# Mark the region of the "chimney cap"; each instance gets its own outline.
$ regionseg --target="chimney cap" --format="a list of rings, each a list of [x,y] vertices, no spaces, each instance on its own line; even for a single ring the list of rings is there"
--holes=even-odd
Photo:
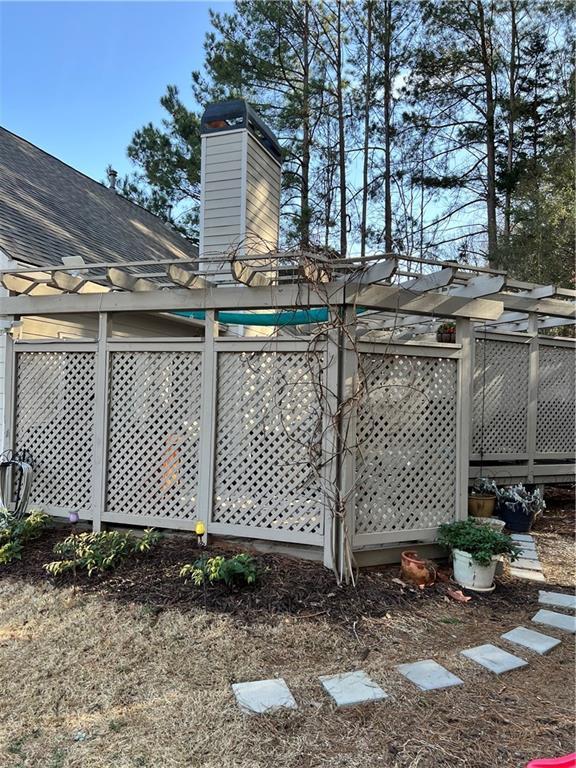
[[[277,160],[281,163],[281,148],[276,136],[246,100],[242,99],[235,99],[230,101],[212,103],[207,106],[201,119],[201,135],[207,135],[224,131],[248,129],[255,137]]]

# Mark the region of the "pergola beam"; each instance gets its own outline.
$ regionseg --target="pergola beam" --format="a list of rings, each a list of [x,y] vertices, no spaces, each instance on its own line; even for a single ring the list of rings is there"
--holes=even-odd
[[[326,294],[330,297],[329,301],[336,305],[344,303],[344,290],[342,285],[328,284],[329,291],[320,295],[308,284],[253,287],[238,286],[214,287],[192,291],[184,288],[138,292],[111,291],[105,294],[93,295],[67,294],[56,296],[26,296],[0,297],[0,314],[17,314],[22,315],[109,312],[166,312],[182,310],[200,310],[207,309],[224,310],[326,307]]]
[[[22,275],[4,274],[2,277],[2,285],[9,291],[20,295],[31,296],[43,296],[62,295],[62,291],[48,284],[48,276],[42,273],[34,273],[30,271],[26,276]]]
[[[385,260],[364,268],[360,268],[353,272],[339,276],[335,282],[345,282],[349,284],[353,284],[358,288],[364,286],[380,282],[388,279],[395,273],[397,266],[397,260],[394,258],[389,258]]]
[[[176,264],[170,264],[166,271],[167,275],[172,282],[177,285],[192,290],[205,289],[213,285],[210,281],[194,272],[184,268]]]
[[[401,288],[420,293],[425,292],[447,286],[453,281],[456,273],[455,267],[450,266],[421,276],[398,284]]]
[[[557,317],[564,317],[568,318],[576,316],[576,307],[574,302],[560,299],[548,298],[535,298],[525,295],[501,292],[497,294],[494,294],[494,298],[503,302],[505,310],[524,312],[530,312]]]
[[[464,297],[453,296],[447,293],[438,293],[430,291],[416,296],[409,290],[396,286],[385,286],[375,285],[370,287],[347,292],[347,300],[351,303],[371,309],[380,310],[394,310],[416,314],[463,317],[487,320],[497,319],[503,311],[503,302],[484,299],[471,299]]]
[[[457,296],[476,298],[495,294],[501,291],[505,284],[505,278],[501,275],[495,276],[480,276],[470,279],[465,285],[450,287],[449,291],[450,295]]]
[[[115,267],[107,268],[107,278],[111,284],[126,291],[133,292],[154,292],[158,290],[158,284],[144,278],[137,277],[125,271]]]
[[[47,284],[56,288],[65,293],[79,293],[83,294],[90,293],[103,293],[108,292],[110,288],[99,283],[62,271],[53,271]]]

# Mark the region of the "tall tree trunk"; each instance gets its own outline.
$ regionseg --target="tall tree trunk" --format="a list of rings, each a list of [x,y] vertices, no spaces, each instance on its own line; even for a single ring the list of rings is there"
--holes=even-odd
[[[392,93],[391,70],[392,13],[392,0],[384,0],[384,44],[383,48],[384,70],[384,94],[383,98],[384,122],[384,206],[385,212],[384,233],[385,249],[387,253],[391,253],[393,249],[392,224],[391,173],[391,103]]]
[[[311,213],[309,196],[310,192],[309,186],[310,168],[310,71],[309,48],[309,0],[304,0],[304,9],[303,48],[302,59],[303,63],[302,84],[302,149],[301,172],[301,206],[300,229],[300,245],[301,249],[308,249],[310,242],[310,225]]]
[[[517,68],[516,51],[518,39],[518,34],[516,16],[516,0],[510,0],[511,27],[510,31],[511,37],[510,48],[509,71],[508,122],[507,151],[507,161],[506,165],[508,178],[506,186],[504,208],[504,235],[507,249],[509,247],[511,230],[511,201],[512,193],[511,182],[513,163],[513,155],[515,139],[516,87],[516,76]]]
[[[343,89],[342,33],[342,0],[338,0],[337,9],[336,63],[336,90],[338,130],[339,189],[340,195],[340,254],[343,259],[347,252],[347,230],[348,226],[347,213],[346,157],[345,142],[345,123]]]
[[[367,14],[366,24],[367,28],[366,59],[366,74],[364,108],[365,112],[364,117],[363,165],[363,173],[362,182],[363,186],[362,193],[361,236],[361,257],[365,256],[366,247],[367,231],[368,193],[369,177],[369,151],[370,129],[370,112],[372,97],[371,66],[372,48],[372,26],[373,4],[373,0],[367,0],[366,10]]]
[[[486,25],[484,9],[482,0],[477,0],[476,4],[478,13],[482,60],[485,84],[486,102],[486,143],[487,165],[487,193],[486,197],[487,207],[488,253],[489,262],[495,264],[497,253],[496,187],[495,130],[495,102],[493,88],[493,57],[491,40]]]

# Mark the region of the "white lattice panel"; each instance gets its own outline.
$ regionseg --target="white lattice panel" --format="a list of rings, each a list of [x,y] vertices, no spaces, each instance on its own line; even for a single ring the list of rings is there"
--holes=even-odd
[[[576,398],[575,394],[576,370],[574,348],[547,345],[541,344],[539,350],[539,370],[536,449],[538,453],[550,452],[572,454],[576,451]]]
[[[188,351],[153,352],[149,351],[119,352],[110,352],[109,426],[106,512],[112,514],[134,515],[135,520],[140,516],[180,519],[194,518],[198,483],[198,450],[200,425],[201,353]]]
[[[88,512],[91,506],[91,483],[95,384],[95,355],[90,352],[47,352],[18,352],[16,356],[16,389],[15,446],[17,450],[26,449],[33,458],[34,472],[31,499],[31,505],[62,507]]]
[[[487,339],[477,339],[475,345],[475,358],[473,392],[473,419],[472,452],[476,454],[513,455],[527,453],[527,418],[529,371],[529,343],[510,342]]]
[[[302,352],[220,352],[218,358],[216,456],[213,513],[214,522],[291,532],[303,535],[321,533],[323,520],[322,496],[316,470],[310,462],[312,450],[321,436],[322,419],[314,384],[318,378],[320,365],[316,356]]]
[[[457,360],[411,356],[360,354],[360,371],[366,382],[366,393],[359,407],[357,423],[358,450],[356,472],[356,534],[376,534],[432,528],[454,518],[456,479],[456,432]]]

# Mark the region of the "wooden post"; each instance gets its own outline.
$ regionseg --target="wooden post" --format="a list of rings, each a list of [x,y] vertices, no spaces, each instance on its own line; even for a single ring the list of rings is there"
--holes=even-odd
[[[456,464],[455,520],[467,519],[470,452],[471,436],[473,368],[473,346],[474,342],[470,320],[460,317],[456,322],[456,340],[461,346],[461,355],[458,365],[457,387]]]
[[[98,316],[98,336],[95,366],[95,388],[94,421],[92,484],[92,527],[94,532],[100,532],[102,516],[105,510],[106,500],[106,471],[108,428],[108,314],[102,311]]]
[[[528,455],[528,482],[532,482],[534,478],[534,468],[536,449],[537,420],[539,365],[538,316],[531,312],[528,316],[528,334],[530,335],[529,350],[529,370],[528,393],[527,420],[527,442],[526,447]]]
[[[323,490],[324,523],[323,528],[323,561],[325,566],[339,573],[339,564],[337,555],[339,535],[339,528],[333,514],[334,495],[337,489],[338,468],[337,455],[337,430],[334,420],[338,407],[338,381],[339,355],[338,332],[334,327],[328,330],[325,349],[325,381],[321,384],[324,394],[317,406],[324,409],[323,418],[322,463],[321,483]]]
[[[16,402],[15,398],[16,394],[16,367],[14,343],[12,336],[7,331],[5,338],[4,385],[3,404],[2,402],[4,420],[3,423],[3,441],[2,450],[14,449],[14,433]]]
[[[342,408],[353,393],[356,385],[357,363],[356,354],[351,336],[355,334],[355,312],[353,306],[331,310],[331,315],[336,321],[336,327],[329,330],[327,336],[326,398],[322,406],[326,408],[323,448],[324,462],[323,481],[325,496],[324,543],[324,564],[336,571],[340,579],[349,581],[351,565],[350,559],[354,529],[354,501],[356,425],[354,403]],[[344,505],[344,519],[335,518],[333,506]]]
[[[202,356],[200,438],[199,449],[199,465],[198,470],[199,476],[196,514],[198,522],[203,522],[206,530],[203,539],[205,544],[212,519],[214,472],[216,425],[217,369],[217,353],[214,341],[219,332],[217,313],[213,310],[207,310],[205,318],[205,336]]]
[[[344,515],[340,539],[340,551],[339,555],[344,578],[347,582],[351,580],[353,565],[352,556],[355,527],[355,509],[356,447],[357,405],[353,398],[356,388],[358,369],[357,351],[355,347],[356,325],[356,315],[354,306],[346,306],[342,311],[343,326],[340,337],[339,394],[339,404],[341,409],[339,457],[340,466],[339,475],[339,487],[340,497],[344,506]]]

